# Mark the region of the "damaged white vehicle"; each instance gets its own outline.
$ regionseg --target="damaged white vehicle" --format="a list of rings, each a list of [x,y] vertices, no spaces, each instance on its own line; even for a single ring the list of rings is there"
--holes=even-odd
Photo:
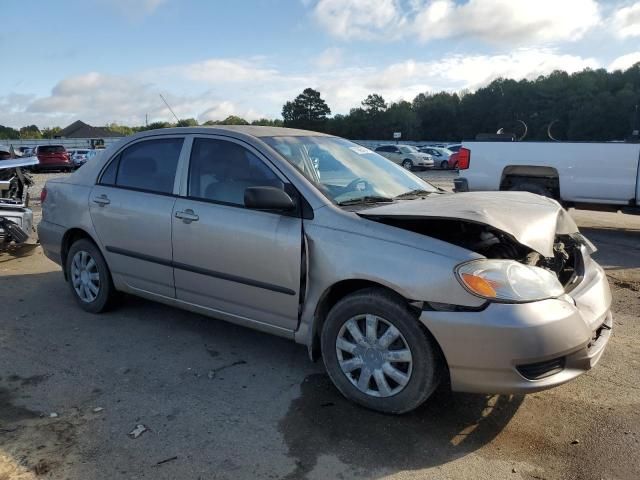
[[[12,244],[18,244],[26,242],[29,238],[33,230],[33,214],[29,206],[29,188],[33,182],[31,178],[23,169],[38,164],[38,159],[34,157],[20,158],[11,158],[8,149],[0,148],[0,251]]]
[[[553,200],[522,192],[446,194],[372,151],[340,138],[304,131],[279,128],[242,126],[232,127],[166,129],[141,133],[125,139],[70,176],[47,181],[39,234],[46,256],[61,265],[73,296],[84,310],[97,313],[110,307],[121,291],[290,338],[307,346],[312,357],[321,357],[332,380],[345,397],[369,408],[392,413],[408,412],[424,402],[444,378],[455,391],[498,393],[531,392],[562,384],[589,370],[600,358],[611,334],[610,291],[603,269],[590,257],[595,247],[580,234],[570,216]]]

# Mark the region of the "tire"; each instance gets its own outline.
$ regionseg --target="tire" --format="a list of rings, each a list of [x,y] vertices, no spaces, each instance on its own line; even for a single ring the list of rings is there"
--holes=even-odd
[[[525,182],[523,183],[517,184],[513,186],[508,190],[513,191],[521,191],[528,192],[536,194],[550,198],[553,198],[553,195],[548,189],[541,185],[536,183],[529,183]]]
[[[100,313],[106,311],[114,305],[117,295],[108,267],[101,253],[95,244],[87,239],[80,239],[72,244],[67,255],[65,268],[70,289],[78,305],[84,310],[91,313]],[[97,292],[92,289],[90,283],[97,288]],[[87,259],[83,264],[83,252]],[[86,289],[79,285],[83,283],[86,285]],[[97,272],[97,276],[93,277]]]
[[[438,386],[443,368],[440,354],[435,342],[419,323],[416,317],[400,299],[383,289],[365,289],[352,294],[339,301],[330,311],[321,331],[321,343],[323,360],[329,376],[339,391],[348,399],[367,408],[385,413],[400,414],[413,410],[423,403]],[[361,338],[361,343],[351,333],[354,323],[363,337],[367,337],[367,323],[374,324],[377,318],[376,341],[368,344],[366,338]],[[385,348],[379,343],[393,326],[399,334],[395,340]],[[365,388],[357,386],[366,374],[364,368],[356,367],[347,372],[355,363],[366,366],[371,374]],[[389,361],[385,356],[398,351],[403,351],[404,357],[397,362]],[[393,376],[388,375],[390,365]],[[379,380],[380,375],[384,375],[384,381]],[[393,378],[401,378],[397,383]],[[346,346],[347,350],[337,345]],[[404,374],[398,377],[397,372]]]
[[[405,159],[402,163],[402,167],[410,171],[413,169],[413,162],[409,159]]]
[[[449,168],[449,164],[447,160],[443,160],[440,165],[440,168],[443,169],[447,169]]]

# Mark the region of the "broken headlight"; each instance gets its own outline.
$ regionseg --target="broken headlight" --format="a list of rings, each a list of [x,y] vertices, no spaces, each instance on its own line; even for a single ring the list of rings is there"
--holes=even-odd
[[[482,259],[469,262],[459,265],[456,269],[456,275],[461,284],[472,294],[491,300],[505,302],[527,302],[557,297],[564,294],[564,289],[558,279],[552,272],[538,267],[525,265],[513,260],[489,259]]]

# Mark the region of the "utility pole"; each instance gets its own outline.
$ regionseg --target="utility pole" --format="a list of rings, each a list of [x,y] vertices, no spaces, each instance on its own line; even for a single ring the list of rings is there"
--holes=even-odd
[[[179,120],[177,116],[168,103],[161,93],[159,95],[167,107],[173,115],[176,120],[176,122],[179,122]]]
[[[145,113],[145,126],[148,127],[148,115],[149,114]]]

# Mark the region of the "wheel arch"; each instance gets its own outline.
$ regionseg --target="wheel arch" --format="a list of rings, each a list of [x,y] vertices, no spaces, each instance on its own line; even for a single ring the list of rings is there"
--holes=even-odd
[[[558,171],[555,167],[534,165],[508,165],[503,169],[500,182],[499,190],[510,190],[519,185],[529,183],[541,186],[550,192],[552,197],[557,200],[561,200],[559,175]]]
[[[67,230],[63,236],[61,244],[61,259],[65,280],[68,280],[67,275],[66,267],[67,257],[69,250],[73,244],[77,241],[81,239],[86,239],[90,241],[96,245],[99,250],[98,244],[92,236],[85,230],[81,228],[75,227]]]
[[[327,316],[332,307],[345,297],[351,294],[361,290],[373,288],[384,290],[412,308],[411,301],[402,296],[399,292],[388,286],[371,280],[357,279],[344,279],[333,284],[327,288],[325,290],[320,297],[315,309],[311,340],[309,344],[309,353],[311,358],[315,361],[321,357],[320,338],[321,331]]]

